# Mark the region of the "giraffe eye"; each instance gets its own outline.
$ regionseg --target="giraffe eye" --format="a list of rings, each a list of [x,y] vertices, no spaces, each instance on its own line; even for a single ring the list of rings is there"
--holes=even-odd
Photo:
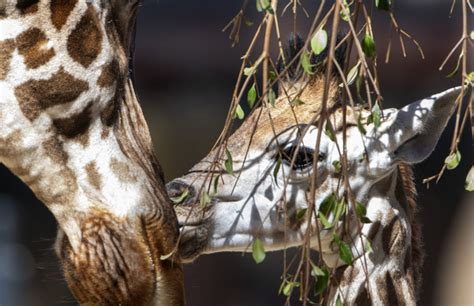
[[[293,166],[293,170],[303,170],[312,167],[313,161],[314,149],[307,147],[300,147],[297,151],[297,146],[291,146],[283,150],[283,154],[282,156],[284,163],[290,166],[293,158],[295,159]],[[326,157],[324,153],[320,152],[318,157],[318,161],[323,161]],[[296,156],[293,155],[296,153]]]

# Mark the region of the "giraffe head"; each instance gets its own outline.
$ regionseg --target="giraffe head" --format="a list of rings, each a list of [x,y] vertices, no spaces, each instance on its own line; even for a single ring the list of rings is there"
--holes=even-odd
[[[276,250],[302,244],[304,235],[308,226],[315,228],[314,217],[309,225],[299,215],[308,208],[311,177],[316,174],[316,209],[320,208],[323,201],[333,194],[337,197],[343,196],[340,168],[343,139],[343,113],[341,105],[338,81],[334,78],[329,86],[328,119],[331,123],[333,134],[318,130],[324,83],[322,75],[315,75],[309,80],[298,79],[285,82],[274,107],[270,106],[255,109],[242,125],[227,141],[227,147],[233,159],[233,175],[223,170],[214,172],[213,177],[219,176],[218,181],[212,181],[206,170],[213,164],[217,153],[217,148],[185,174],[166,185],[170,196],[177,196],[186,190],[187,196],[176,208],[182,232],[181,245],[182,256],[191,260],[200,254],[227,251],[250,251],[253,239],[260,238],[267,250]],[[356,107],[347,107],[347,161],[349,181],[356,200],[365,203],[372,187],[395,171],[400,163],[415,164],[425,159],[433,150],[454,108],[460,89],[456,88],[412,103],[400,109],[385,109],[379,126],[372,123],[364,125],[365,134],[358,127],[358,122],[366,122],[372,112]],[[333,230],[325,230],[323,226],[319,226],[323,257],[331,265]],[[203,207],[200,194],[207,190],[212,198],[211,202]],[[319,155],[314,154],[319,133],[320,135]],[[221,166],[226,158],[225,153],[218,162]],[[312,244],[317,247],[316,235]]]
[[[178,230],[175,214],[167,198],[160,169],[154,154],[148,129],[129,78],[129,60],[137,10],[139,0],[15,0],[0,2],[0,161],[25,182],[54,215],[59,225],[56,250],[63,264],[66,279],[72,292],[81,304],[132,305],[174,305],[183,303],[182,273],[180,265],[159,257],[172,253],[178,234]]]

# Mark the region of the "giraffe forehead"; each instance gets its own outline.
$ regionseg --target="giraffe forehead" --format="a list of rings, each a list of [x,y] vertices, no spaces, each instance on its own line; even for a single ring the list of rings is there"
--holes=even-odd
[[[289,103],[285,105],[279,105],[279,110],[270,110],[270,116],[266,116],[267,114],[260,116],[265,118],[258,123],[255,129],[254,144],[263,148],[278,135],[286,131],[291,127],[303,124],[317,124],[317,120],[319,120],[318,110],[313,105],[307,104],[303,104],[292,108]],[[359,114],[363,117],[367,116],[368,112],[362,109],[349,107],[346,108],[346,126],[356,125]],[[342,108],[338,108],[329,115],[334,131],[338,132],[343,129],[344,122],[343,120],[344,116]],[[242,130],[251,129],[253,127],[246,126]],[[239,136],[239,132],[236,132],[236,136]]]

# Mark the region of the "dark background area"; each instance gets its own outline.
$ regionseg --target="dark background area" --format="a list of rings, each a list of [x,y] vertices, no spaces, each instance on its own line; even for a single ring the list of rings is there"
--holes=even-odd
[[[158,156],[168,180],[181,175],[208,152],[222,128],[242,56],[256,27],[242,28],[241,43],[231,49],[227,35],[220,31],[240,9],[241,1],[193,0],[173,1],[169,0],[153,1],[148,0],[143,3],[139,16],[136,52],[136,88],[153,137]],[[53,249],[56,230],[56,223],[51,213],[36,199],[29,189],[6,169],[0,165],[0,305],[52,305],[75,304],[63,280]],[[451,1],[397,1],[396,13],[400,25],[417,39],[426,53],[423,61],[411,42],[405,39],[408,57],[402,58],[398,38],[394,35],[390,64],[379,63],[379,74],[385,107],[399,107],[416,100],[459,84],[459,77],[445,78],[455,64],[452,60],[446,71],[438,72],[438,67],[461,35],[461,20],[459,2],[452,17],[448,17]],[[436,305],[445,278],[441,271],[446,271],[444,257],[458,216],[463,214],[463,205],[473,205],[473,196],[463,189],[465,177],[473,161],[470,131],[466,127],[460,147],[463,158],[457,170],[447,172],[438,184],[428,189],[420,183],[423,178],[436,173],[448,152],[453,126],[451,122],[432,156],[414,168],[418,190],[419,219],[423,225],[424,242],[427,255],[423,271],[424,280],[421,305]],[[283,266],[281,252],[269,254],[264,263],[256,266],[250,255],[222,254],[203,256],[185,268],[187,301],[189,305],[282,305],[285,298],[277,295]],[[387,14],[375,12],[374,19],[379,56],[383,59],[386,50],[389,27]],[[306,33],[310,20],[301,15],[297,30]],[[249,19],[256,21],[261,19],[250,0]],[[283,38],[289,35],[288,18],[281,20]],[[309,13],[314,13],[315,1],[307,1]],[[466,269],[467,274],[474,273],[472,261]],[[469,241],[474,244],[473,233],[468,231]]]

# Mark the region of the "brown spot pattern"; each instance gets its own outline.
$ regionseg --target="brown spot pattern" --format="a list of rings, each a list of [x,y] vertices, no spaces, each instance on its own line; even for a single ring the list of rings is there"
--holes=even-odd
[[[385,254],[389,254],[393,256],[402,256],[405,248],[409,246],[410,242],[407,237],[406,229],[402,225],[400,220],[398,216],[395,216],[386,227],[383,228],[382,235],[382,246]]]
[[[25,116],[27,118],[31,121],[35,120],[40,114],[44,110],[50,107],[71,102],[78,98],[81,94],[89,88],[88,83],[84,81],[76,79],[61,68],[58,72],[53,75],[49,80],[31,80],[24,83],[15,88],[15,94],[19,103],[20,108]]]
[[[352,279],[353,279],[358,275],[359,271],[358,267],[352,266],[343,266],[336,269],[334,275],[335,280],[337,285],[342,287],[345,286],[350,283]]]
[[[19,53],[24,57],[24,61],[26,66],[31,69],[37,68],[47,63],[55,54],[54,49],[48,49],[46,48],[48,41],[47,37],[40,29],[36,28],[31,28],[20,34],[17,39],[17,44]]]
[[[107,104],[102,111],[100,115],[101,121],[104,125],[109,127],[113,125],[113,124],[116,120],[118,116],[118,104],[119,106],[118,100],[116,95],[115,97],[110,100]]]
[[[101,190],[102,178],[100,174],[97,169],[96,165],[94,161],[92,161],[85,166],[85,170],[87,175],[88,182],[97,190]]]
[[[406,305],[406,300],[411,300],[412,296],[404,296],[403,291],[401,285],[401,272],[397,271],[394,272],[394,276],[393,278],[389,271],[386,271],[384,276],[379,276],[376,281],[377,290],[380,296],[383,305],[394,305],[399,306]]]
[[[386,294],[385,296],[386,300],[384,304],[385,305],[395,305],[400,306],[405,305],[404,301],[399,299],[399,297],[397,293],[397,288],[396,290],[395,284],[389,272],[386,272],[385,277],[385,284]],[[397,285],[402,285],[399,283],[397,283]]]
[[[376,236],[379,231],[381,224],[382,223],[378,220],[372,223],[368,232],[367,237],[370,242],[373,242]]]
[[[0,80],[4,80],[6,77],[9,71],[12,54],[15,48],[15,45],[14,40],[6,40],[4,41],[0,41]]]
[[[68,52],[72,59],[86,68],[95,60],[100,53],[102,48],[102,34],[97,14],[93,7],[90,4],[87,10],[68,38],[67,47]]]
[[[113,157],[110,162],[110,167],[112,171],[117,177],[121,182],[129,183],[132,182],[132,183],[137,181],[137,177],[134,175],[129,167],[126,163],[120,161]]]
[[[22,140],[23,136],[21,130],[15,130],[10,134],[3,138],[0,138],[0,157],[11,157],[18,153],[15,149],[15,145],[18,145],[21,140]]]
[[[369,306],[373,305],[370,299],[367,287],[364,286],[362,291],[360,291],[355,300],[354,305],[359,306]]]
[[[64,149],[63,148],[63,144],[56,138],[53,137],[43,142],[42,145],[43,149],[48,157],[52,159],[55,163],[60,164],[66,164],[68,160],[68,156]]]
[[[91,121],[91,110],[93,103],[89,102],[87,106],[79,113],[66,118],[53,119],[53,124],[59,133],[67,138],[75,138],[79,136],[83,135],[88,131]]]
[[[71,12],[74,8],[77,2],[77,0],[51,0],[50,6],[51,10],[51,19],[53,24],[56,28],[59,31],[66,22]]]
[[[39,0],[18,0],[16,5],[17,9],[19,9],[22,14],[28,14],[35,13],[38,9],[38,4]]]
[[[117,79],[119,75],[119,68],[118,64],[116,60],[113,60],[103,68],[99,77],[97,83],[100,87],[104,88],[112,86]]]
[[[50,204],[54,203],[56,204],[69,205],[73,200],[78,187],[77,183],[77,179],[75,173],[69,168],[63,165],[60,173],[60,177],[53,178],[42,176],[38,178],[36,182],[29,182],[26,180],[24,180],[27,185],[33,190],[38,199],[44,203]],[[49,185],[54,184],[58,184],[62,187],[58,188],[44,188],[43,186],[46,179]],[[39,183],[41,180],[43,183]]]

